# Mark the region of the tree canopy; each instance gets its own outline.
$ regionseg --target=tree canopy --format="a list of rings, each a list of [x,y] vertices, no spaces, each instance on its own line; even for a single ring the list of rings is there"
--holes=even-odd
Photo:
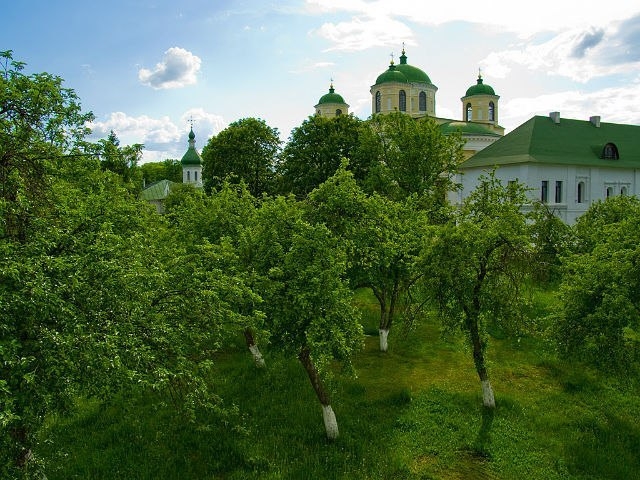
[[[218,134],[210,139],[202,151],[203,167],[202,177],[205,189],[209,191],[219,188],[225,180],[236,183],[245,182],[253,196],[258,197],[265,193],[271,193],[275,165],[281,142],[278,130],[268,126],[264,120],[250,117],[241,119],[232,123]]]
[[[343,115],[333,118],[328,118],[318,115],[314,115],[305,120],[301,125],[293,130],[289,139],[282,152],[277,167],[277,172],[280,192],[285,194],[292,193],[298,196],[305,196],[335,173],[344,158],[349,160],[349,167],[357,178],[363,180],[368,170],[367,164],[357,164],[354,154],[359,144],[359,138],[362,121],[351,115]]]
[[[593,204],[574,226],[573,251],[564,256],[561,289],[561,307],[557,321],[556,334],[562,354],[567,358],[580,359],[613,372],[628,374],[640,357],[640,261],[640,201],[636,197],[618,196]]]

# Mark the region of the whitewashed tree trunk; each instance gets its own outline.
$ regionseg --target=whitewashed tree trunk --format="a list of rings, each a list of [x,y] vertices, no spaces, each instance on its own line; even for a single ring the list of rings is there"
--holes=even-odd
[[[335,414],[330,405],[322,405],[324,423],[327,437],[329,440],[333,440],[337,439],[339,435],[338,426]]]
[[[380,329],[379,332],[379,337],[380,351],[385,352],[387,351],[388,347],[388,341],[389,329]]]
[[[257,345],[251,345],[250,344],[249,349],[253,357],[254,363],[255,361],[256,366],[261,368],[265,367],[265,362],[263,357]]]
[[[481,381],[483,396],[483,406],[490,408],[495,408],[495,400],[493,391],[489,379]]]

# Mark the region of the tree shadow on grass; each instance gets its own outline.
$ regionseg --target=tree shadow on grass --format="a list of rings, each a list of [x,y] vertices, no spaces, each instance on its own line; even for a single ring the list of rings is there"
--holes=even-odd
[[[640,449],[640,429],[637,425],[623,419],[612,413],[605,413],[605,415],[582,420],[576,423],[577,434],[572,442],[568,443],[566,449],[566,460],[571,473],[587,475],[591,478],[612,479],[640,479],[640,457],[637,453]]]

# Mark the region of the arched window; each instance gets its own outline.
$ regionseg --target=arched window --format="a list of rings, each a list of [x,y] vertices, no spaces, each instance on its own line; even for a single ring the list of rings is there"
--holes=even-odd
[[[190,172],[188,169],[187,174],[187,182],[190,182]]]
[[[626,186],[622,186],[620,192],[621,195],[627,195],[628,193],[628,188]]]
[[[406,110],[406,93],[404,90],[400,90],[399,95],[399,110],[405,112]]]
[[[581,180],[578,184],[577,199],[577,203],[584,203],[585,201],[585,183]]]
[[[423,90],[419,95],[419,111],[426,111],[427,109],[427,98],[426,94]]]
[[[600,158],[607,159],[615,159],[615,160],[619,159],[619,153],[617,148],[615,144],[611,143],[607,143],[604,147],[602,153],[602,157]]]
[[[337,115],[335,116],[339,116],[342,115],[342,111],[341,109],[337,109],[335,113]]]
[[[377,91],[375,95],[375,113],[380,113],[381,109],[381,95],[380,91]]]
[[[613,187],[607,187],[606,190],[606,198],[609,198],[613,196]]]
[[[470,122],[471,120],[472,122],[472,107],[470,103],[469,102],[466,106],[466,121]]]
[[[194,173],[194,181],[197,182],[198,182],[198,173],[196,170]]]
[[[491,121],[495,121],[495,106],[494,102],[489,102],[489,109],[488,114],[490,122]]]

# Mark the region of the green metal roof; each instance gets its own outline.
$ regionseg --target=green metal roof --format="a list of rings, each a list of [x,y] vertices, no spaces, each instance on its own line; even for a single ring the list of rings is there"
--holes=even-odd
[[[190,146],[187,151],[183,156],[181,160],[181,165],[198,165],[202,164],[202,158],[195,149],[195,147]]]
[[[559,123],[555,123],[552,118],[545,116],[535,116],[473,156],[461,165],[461,169],[475,167],[496,166],[523,163],[550,164],[619,168],[640,168],[640,126],[599,122],[601,126],[597,127],[590,121],[560,118]],[[604,146],[610,143],[616,145],[620,159],[601,159]]]
[[[147,201],[156,200],[162,200],[166,198],[176,183],[165,179],[166,180],[161,180],[152,184],[143,190],[140,194],[140,198]]]
[[[495,96],[496,95],[494,90],[490,85],[484,84],[481,76],[478,75],[477,84],[472,86],[467,89],[465,96],[484,95],[491,95]]]
[[[459,131],[463,134],[474,135],[486,135],[498,137],[502,136],[485,125],[473,122],[455,121],[449,121],[438,126],[444,135]]]

